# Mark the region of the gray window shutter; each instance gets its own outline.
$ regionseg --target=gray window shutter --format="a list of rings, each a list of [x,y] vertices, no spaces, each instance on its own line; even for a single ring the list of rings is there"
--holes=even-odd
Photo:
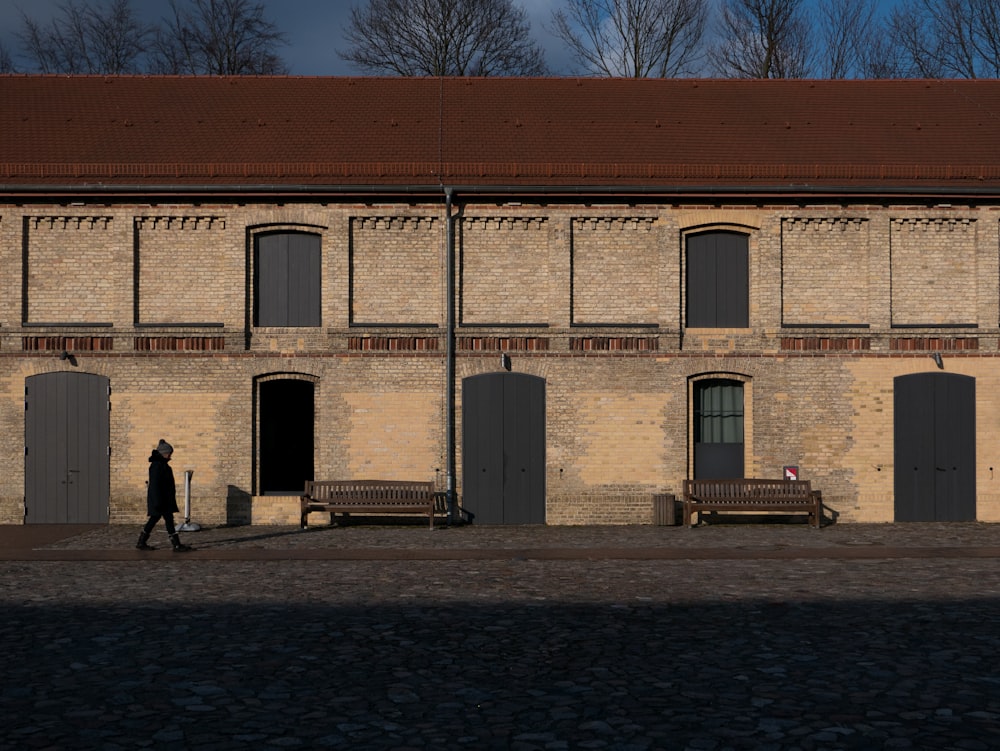
[[[321,322],[321,248],[319,236],[305,233],[276,233],[257,237],[255,260],[255,326],[319,326]]]
[[[749,325],[749,290],[748,242],[745,235],[729,232],[712,232],[692,236],[687,240],[687,312],[686,325],[690,328],[743,328]]]

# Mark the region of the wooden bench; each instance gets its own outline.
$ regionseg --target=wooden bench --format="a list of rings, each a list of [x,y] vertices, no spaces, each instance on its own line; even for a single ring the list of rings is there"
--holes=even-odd
[[[822,500],[820,491],[812,491],[810,480],[724,479],[707,480],[685,480],[684,485],[683,508],[684,524],[689,528],[692,524],[692,515],[697,513],[699,523],[702,511],[735,512],[765,512],[808,513],[810,523],[817,528],[821,525],[822,513]]]
[[[301,527],[306,528],[309,513],[314,511],[329,512],[331,525],[336,522],[335,515],[339,513],[346,519],[351,513],[366,514],[417,514],[427,516],[432,530],[439,494],[435,494],[433,482],[376,480],[330,481],[315,481],[306,481],[304,493],[301,497]]]

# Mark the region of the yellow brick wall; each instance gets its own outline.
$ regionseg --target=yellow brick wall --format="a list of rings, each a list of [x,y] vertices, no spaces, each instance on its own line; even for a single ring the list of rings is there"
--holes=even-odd
[[[364,441],[352,441],[346,448],[346,477],[362,478],[433,480],[441,468],[441,455],[436,449],[436,436],[441,413],[439,393],[369,393],[347,393],[342,395],[349,417],[350,435],[366,437]]]
[[[893,217],[891,224],[892,323],[896,325],[977,324],[977,299],[973,282],[977,277],[976,222],[969,219],[933,218],[915,217],[906,219]]]
[[[232,301],[242,296],[245,275],[242,250],[231,233],[226,233],[225,220],[209,215],[144,215],[134,220],[139,261],[138,318],[144,324],[201,322],[206,323],[224,322],[239,325]]]
[[[573,323],[655,323],[659,321],[659,259],[663,241],[653,218],[649,217],[597,217],[575,218],[572,225]]]
[[[27,223],[28,241],[26,286],[27,322],[101,323],[119,320],[127,302],[132,283],[128,271],[131,265],[127,239],[128,231],[110,215],[102,212],[93,214],[45,214],[31,216]]]
[[[863,219],[817,218],[785,218],[782,223],[782,323],[787,324],[865,324],[869,322],[870,291],[867,270],[869,255],[869,222]]]
[[[771,478],[791,463],[816,485],[843,522],[893,520],[893,376],[937,369],[930,356],[943,341],[946,371],[976,377],[978,517],[1000,522],[1000,457],[994,456],[1000,416],[996,364],[1000,355],[1000,210],[994,207],[736,205],[498,205],[472,203],[456,211],[459,335],[483,340],[483,349],[457,351],[457,488],[461,494],[461,378],[498,369],[500,351],[511,351],[514,369],[546,381],[546,513],[549,524],[650,523],[652,493],[678,493],[692,466],[690,393],[700,377],[728,377],[744,382],[747,474]],[[0,523],[18,523],[24,512],[24,387],[28,376],[57,371],[97,373],[111,379],[111,520],[131,524],[143,518],[147,456],[160,437],[175,444],[174,473],[192,468],[194,517],[204,524],[291,519],[289,501],[254,498],[257,477],[256,384],[267,378],[303,378],[315,383],[315,465],[317,475],[445,480],[445,231],[443,204],[306,203],[184,206],[159,211],[141,204],[83,208],[0,205],[0,461]],[[309,329],[245,329],[254,235],[279,230],[315,232],[322,242],[322,326]],[[740,231],[749,235],[751,324],[748,330],[683,331],[684,234],[709,229]],[[223,323],[221,328],[178,327],[178,337],[223,336],[224,350],[139,352],[133,342],[153,327],[178,323]],[[357,337],[433,341],[438,348],[415,352],[356,349]],[[65,338],[103,337],[114,344],[111,350],[73,349],[74,361],[59,360]],[[579,337],[600,341],[652,340],[655,349],[573,349]],[[866,349],[822,349],[847,337],[866,341]],[[786,339],[827,343],[790,351]],[[891,349],[895,339],[917,341],[912,350]],[[977,349],[951,349],[956,338],[974,341]],[[546,347],[518,347],[529,339]]]
[[[547,218],[510,214],[495,216],[462,217],[461,225],[461,257],[463,270],[461,284],[461,321],[467,324],[507,323],[512,324],[549,323],[553,315],[550,305],[550,280],[551,266],[557,263],[550,257],[549,238],[549,222]]]
[[[441,292],[442,284],[445,221],[435,216],[366,216],[352,218],[352,271],[353,291],[352,306],[354,322],[407,324],[441,321],[443,311]]]

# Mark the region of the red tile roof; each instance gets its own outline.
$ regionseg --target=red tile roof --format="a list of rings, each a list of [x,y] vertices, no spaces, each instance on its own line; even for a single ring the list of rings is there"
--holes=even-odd
[[[167,186],[259,190],[313,186],[418,189],[442,185],[580,190],[745,191],[1000,191],[1000,81],[872,81],[451,78],[163,77],[43,76],[0,76],[0,191],[9,193],[31,186],[134,186],[156,191]]]

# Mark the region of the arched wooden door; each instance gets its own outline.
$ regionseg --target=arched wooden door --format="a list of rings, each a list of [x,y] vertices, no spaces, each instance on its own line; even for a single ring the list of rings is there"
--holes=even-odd
[[[25,386],[25,482],[26,523],[107,523],[109,519],[110,473],[109,447],[110,443],[110,379],[98,375],[65,371],[27,377]]]
[[[539,377],[521,373],[497,372],[464,378],[462,391],[463,467],[463,507],[474,514],[474,522],[486,524],[545,524],[545,380]]]
[[[974,521],[976,517],[976,499],[975,378],[956,374],[928,372],[894,378],[894,508],[896,521]]]

